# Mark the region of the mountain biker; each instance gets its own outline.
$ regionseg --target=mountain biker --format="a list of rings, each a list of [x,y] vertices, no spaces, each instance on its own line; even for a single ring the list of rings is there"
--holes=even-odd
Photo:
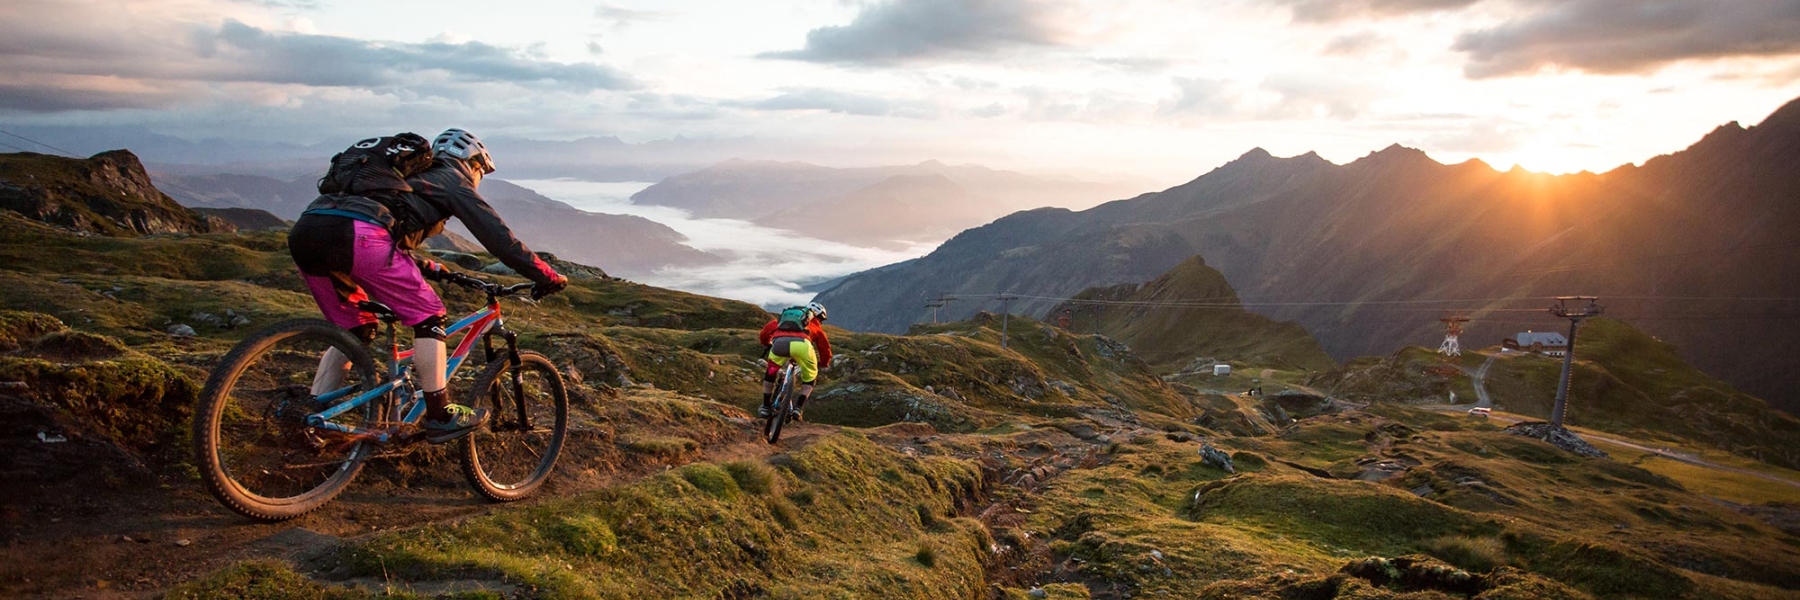
[[[459,219],[489,252],[510,268],[533,281],[533,299],[565,289],[568,280],[530,251],[477,191],[481,178],[495,169],[486,148],[472,133],[452,128],[437,137],[418,161],[393,158],[394,165],[380,169],[381,158],[363,159],[356,168],[334,169],[320,185],[322,194],[295,223],[289,235],[290,251],[313,297],[328,320],[347,329],[367,343],[375,338],[377,317],[357,305],[370,298],[387,306],[414,332],[414,362],[427,412],[421,424],[430,443],[442,443],[462,437],[486,420],[486,411],[449,402],[444,304],[425,279],[443,281],[456,276],[436,262],[409,255],[425,239],[441,232],[450,216]],[[316,396],[342,386],[349,366],[342,353],[332,348],[323,356],[311,390]],[[382,156],[409,157],[423,137],[411,134],[362,141],[353,150],[375,141],[375,148],[390,148]]]
[[[767,418],[771,412],[775,379],[781,368],[791,360],[799,367],[800,388],[791,414],[793,419],[799,420],[803,408],[813,390],[818,371],[829,366],[832,358],[830,343],[821,323],[827,319],[826,307],[815,301],[803,307],[789,307],[763,327],[758,340],[766,347],[765,358],[767,365],[764,378],[762,404],[758,411],[759,418]]]

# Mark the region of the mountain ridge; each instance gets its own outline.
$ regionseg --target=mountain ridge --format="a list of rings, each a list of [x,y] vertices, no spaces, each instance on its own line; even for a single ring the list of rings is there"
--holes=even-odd
[[[1498,339],[1526,326],[1555,327],[1554,318],[1516,313],[1521,308],[1541,308],[1549,296],[1580,294],[1610,296],[1612,307],[1675,343],[1704,369],[1787,409],[1800,408],[1800,375],[1785,349],[1800,349],[1800,332],[1739,321],[1699,322],[1709,308],[1673,298],[1716,296],[1800,298],[1800,273],[1773,253],[1792,244],[1790,231],[1800,227],[1800,210],[1789,199],[1800,193],[1800,131],[1792,102],[1768,123],[1742,129],[1724,128],[1675,153],[1604,173],[1545,174],[1440,163],[1397,144],[1341,166],[1301,156],[1283,159],[1255,149],[1182,185],[1080,211],[1015,213],[957,235],[932,254],[891,268],[847,277],[819,301],[869,307],[842,319],[846,327],[898,332],[921,318],[923,301],[942,293],[1016,293],[1065,299],[1088,287],[1147,281],[1189,256],[1201,255],[1265,316],[1301,322],[1338,359],[1381,353],[1442,335],[1434,316],[1359,303],[1396,300],[1507,299],[1497,302],[1417,304],[1424,309],[1482,310],[1465,339]],[[1117,267],[1079,256],[1129,240],[1134,263]],[[1043,315],[1055,302],[1027,300],[1014,305],[1026,314]],[[1781,305],[1743,304],[1746,314],[1778,314]],[[957,319],[978,309],[967,304],[949,309]],[[1748,338],[1763,339],[1768,350],[1742,344]],[[1349,303],[1334,307],[1298,305],[1318,301]],[[1053,279],[1045,268],[1061,261]]]

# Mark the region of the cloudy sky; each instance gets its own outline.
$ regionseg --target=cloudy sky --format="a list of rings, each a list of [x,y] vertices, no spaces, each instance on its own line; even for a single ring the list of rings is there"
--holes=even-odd
[[[7,0],[0,4],[0,126],[129,125],[183,137],[276,139],[307,144],[359,137],[372,130],[471,127],[479,133],[548,139],[614,135],[633,143],[680,137],[765,139],[775,157],[848,166],[939,159],[1032,171],[1115,175],[1161,184],[1179,183],[1259,145],[1281,156],[1313,151],[1340,163],[1396,142],[1424,149],[1442,162],[1471,158],[1547,171],[1602,170],[1682,148],[1722,122],[1756,122],[1800,92],[1800,0],[782,0],[540,1],[380,0]]]

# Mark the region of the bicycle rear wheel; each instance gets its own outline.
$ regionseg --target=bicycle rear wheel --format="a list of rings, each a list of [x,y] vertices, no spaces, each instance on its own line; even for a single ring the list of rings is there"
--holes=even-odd
[[[535,352],[520,351],[520,365],[515,369],[509,359],[502,357],[491,362],[473,384],[471,406],[490,409],[489,422],[464,439],[462,461],[465,477],[480,494],[494,501],[507,502],[528,497],[549,479],[566,436],[567,416],[567,394],[561,375],[549,359]]]
[[[193,428],[195,459],[207,489],[229,509],[253,519],[275,521],[294,518],[316,509],[340,493],[356,477],[369,453],[370,441],[307,426],[306,416],[327,408],[313,397],[310,389],[325,350],[334,348],[348,358],[344,386],[354,389],[343,400],[373,388],[378,380],[374,363],[366,346],[344,329],[320,319],[282,321],[250,336],[233,348],[209,376],[195,414]],[[378,422],[384,402],[377,399],[330,420],[341,425],[370,428]]]

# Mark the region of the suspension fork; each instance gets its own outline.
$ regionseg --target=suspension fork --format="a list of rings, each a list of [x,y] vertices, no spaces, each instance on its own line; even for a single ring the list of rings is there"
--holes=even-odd
[[[502,329],[501,333],[508,349],[508,358],[511,368],[511,382],[513,386],[515,405],[520,431],[530,431],[532,427],[526,412],[526,400],[524,394],[522,378],[522,360],[517,349],[517,334],[510,330]]]
[[[517,334],[501,325],[497,325],[483,337],[485,357],[490,363],[497,358],[492,339],[497,334],[504,342],[504,348],[511,372],[510,382],[515,400],[513,406],[519,429],[525,432],[532,427],[526,411],[521,369],[522,360],[517,349]],[[492,403],[497,411],[504,411],[508,407],[502,406],[499,390],[489,389],[489,395]]]

